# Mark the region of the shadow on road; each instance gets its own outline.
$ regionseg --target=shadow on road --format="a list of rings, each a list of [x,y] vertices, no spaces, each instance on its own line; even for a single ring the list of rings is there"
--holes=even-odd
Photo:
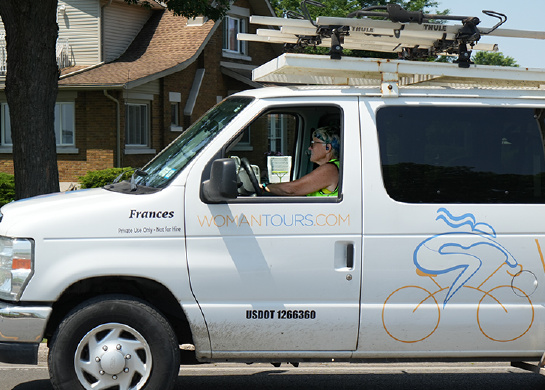
[[[253,375],[191,376],[179,376],[176,386],[177,390],[192,388],[215,388],[249,390],[261,389],[259,390],[274,389],[290,390],[311,389],[315,390],[326,389],[355,389],[390,390],[394,389],[413,390],[420,390],[424,389],[433,390],[459,390],[471,388],[482,390],[511,390],[517,388],[522,388],[526,390],[545,390],[545,377],[529,373],[493,373],[489,374],[479,373],[473,373],[455,374],[451,373],[415,374],[406,373],[400,374],[330,374],[326,375],[318,374],[304,374],[300,375],[293,373],[288,375],[275,371],[270,372],[260,372]]]
[[[49,380],[37,380],[33,381],[20,384],[14,387],[12,390],[53,390],[53,388]]]
[[[517,388],[522,388],[526,390],[545,390],[545,377],[536,374],[507,372],[508,373],[408,373],[394,374],[390,373],[378,374],[298,374],[293,371],[287,373],[282,370],[271,370],[248,375],[179,375],[175,389],[180,390],[190,388],[217,388],[243,390],[274,390],[278,389],[289,390],[311,389],[315,390],[326,389],[355,389],[390,390],[394,389],[413,390],[459,390],[471,388],[482,390],[511,390]],[[12,390],[53,390],[49,380],[36,380],[16,385]]]

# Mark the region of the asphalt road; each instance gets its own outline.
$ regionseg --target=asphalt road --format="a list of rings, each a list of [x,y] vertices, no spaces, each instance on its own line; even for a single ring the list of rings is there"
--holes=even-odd
[[[176,389],[198,388],[248,389],[275,389],[290,390],[311,388],[315,390],[326,389],[370,389],[383,390],[401,389],[405,390],[418,389],[430,390],[435,389],[458,390],[466,389],[493,390],[511,390],[517,388],[528,390],[545,389],[545,377],[513,367],[504,362],[492,363],[445,363],[423,364],[419,363],[359,364],[329,363],[325,364],[303,363],[297,368],[284,364],[277,368],[269,364],[205,364],[197,366],[186,366],[181,368]],[[0,363],[0,390],[52,390],[45,361],[42,357],[38,366],[6,365]]]

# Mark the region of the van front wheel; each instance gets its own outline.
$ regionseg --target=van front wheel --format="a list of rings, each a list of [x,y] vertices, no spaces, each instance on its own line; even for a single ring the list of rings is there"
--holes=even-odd
[[[166,319],[156,310],[144,302],[125,296],[108,296],[88,301],[75,309],[64,319],[51,340],[48,360],[51,380],[54,388],[58,390],[113,388],[121,390],[136,389],[172,389],[178,374],[180,362],[179,348],[175,334]]]

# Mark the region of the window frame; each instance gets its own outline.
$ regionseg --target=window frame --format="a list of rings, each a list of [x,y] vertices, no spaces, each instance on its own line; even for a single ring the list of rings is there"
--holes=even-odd
[[[337,110],[340,118],[339,123],[339,128],[341,140],[341,146],[338,158],[340,162],[339,171],[338,196],[282,196],[278,195],[254,196],[239,196],[235,199],[226,200],[228,204],[247,203],[342,203],[344,196],[343,191],[344,169],[345,155],[344,157],[345,119],[345,113],[342,105],[333,103],[303,104],[274,104],[267,107],[252,118],[242,129],[250,128],[253,122],[265,115],[274,114],[292,115],[297,118],[297,124],[298,130],[295,136],[296,150],[287,154],[293,156],[293,164],[292,169],[295,176],[300,177],[305,175],[305,169],[308,170],[312,163],[308,162],[307,167],[300,165],[301,155],[305,155],[310,143],[310,126],[305,117],[309,114],[302,115],[298,110],[305,109],[314,109],[318,107],[324,107]],[[226,156],[230,152],[240,150],[235,146],[231,144],[241,136],[238,132],[230,141],[226,143],[220,151],[218,151],[218,156]],[[304,138],[308,133],[309,138],[305,140]],[[209,163],[209,167],[215,159],[214,158]]]
[[[270,147],[269,148],[271,152],[278,152],[285,156],[287,149],[287,114],[281,113],[272,114],[275,120],[270,122],[269,123],[268,135],[268,139]],[[280,144],[280,150],[276,150],[277,142]],[[274,151],[272,146],[274,142],[275,146]]]
[[[57,102],[55,106],[55,123],[56,147],[71,147],[75,146],[75,102]],[[63,130],[65,123],[65,117],[63,113],[66,107],[72,107],[72,114],[70,119],[69,119],[71,123],[70,126],[72,130],[72,142],[66,143],[62,141],[63,135]],[[57,110],[60,114],[57,118]],[[57,128],[57,123],[59,123],[59,128]]]
[[[182,132],[184,129],[182,124],[181,111],[181,92],[169,92],[169,96],[171,120],[170,129],[173,132]]]
[[[2,147],[12,147],[13,145],[11,134],[11,129],[9,109],[9,105],[6,103],[1,103],[1,143]],[[10,142],[7,142],[8,132],[9,128],[9,136]]]
[[[223,41],[222,48],[224,52],[231,53],[239,55],[246,55],[247,53],[246,46],[247,48],[246,41],[239,41],[236,36],[239,33],[247,33],[247,21],[245,18],[232,15],[226,15],[224,19],[223,37]],[[232,30],[230,27],[230,21],[236,22],[237,26],[232,33]],[[237,46],[233,48],[232,45],[233,42]]]
[[[244,132],[239,142],[230,150],[235,151],[253,151],[251,132],[251,126],[248,126]]]
[[[56,150],[57,154],[75,154],[79,153],[79,149],[76,146],[76,107],[74,101],[57,101],[55,104],[55,114],[54,122],[55,130]],[[0,110],[1,121],[0,122],[0,143],[0,153],[13,153],[13,145],[11,137],[11,124],[9,110],[9,106],[7,102],[2,102]],[[62,142],[62,133],[61,128],[64,122],[62,112],[64,111],[63,107],[71,107],[70,127],[72,132],[72,142],[68,143]],[[11,142],[7,142],[8,130]],[[56,117],[59,111],[61,118]]]
[[[170,102],[171,112],[171,127],[179,126],[180,122],[179,117],[179,103],[177,102]]]
[[[385,105],[376,110],[376,121],[382,184],[387,195],[393,201],[408,204],[491,204],[495,205],[518,204],[545,204],[545,167],[545,123],[535,115],[538,110],[545,117],[545,108],[537,106],[508,107],[493,105],[451,105],[419,106]],[[459,118],[459,120],[444,122],[446,117]],[[443,123],[434,129],[432,123]],[[505,149],[508,145],[514,145],[512,150]],[[425,117],[425,124],[417,120]],[[443,110],[432,114],[431,110]],[[516,157],[528,155],[528,159]],[[519,164],[512,164],[513,158]],[[528,182],[533,182],[533,186],[528,186]],[[532,119],[538,123],[533,124]]]
[[[124,151],[125,154],[155,154],[155,150],[151,148],[151,141],[152,137],[151,130],[151,101],[133,100],[125,101],[125,116]],[[139,107],[144,109],[145,119],[140,121],[140,136],[144,136],[146,142],[138,143],[128,143],[129,137],[129,126],[131,125],[130,116],[130,107]]]
[[[247,61],[251,61],[252,59],[249,55],[249,49],[248,42],[236,40],[236,34],[241,33],[249,33],[249,25],[250,9],[236,6],[231,6],[231,7],[228,13],[224,18],[222,22],[222,31],[223,35],[222,46],[222,57],[236,59]],[[238,27],[233,34],[229,28],[229,20],[238,21]],[[229,45],[230,40],[233,36],[237,47],[235,49]]]

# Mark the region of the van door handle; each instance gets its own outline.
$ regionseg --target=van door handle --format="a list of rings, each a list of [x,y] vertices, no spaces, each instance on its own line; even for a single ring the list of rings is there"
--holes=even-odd
[[[354,244],[351,243],[347,245],[346,252],[346,264],[347,268],[352,269],[354,266]]]

